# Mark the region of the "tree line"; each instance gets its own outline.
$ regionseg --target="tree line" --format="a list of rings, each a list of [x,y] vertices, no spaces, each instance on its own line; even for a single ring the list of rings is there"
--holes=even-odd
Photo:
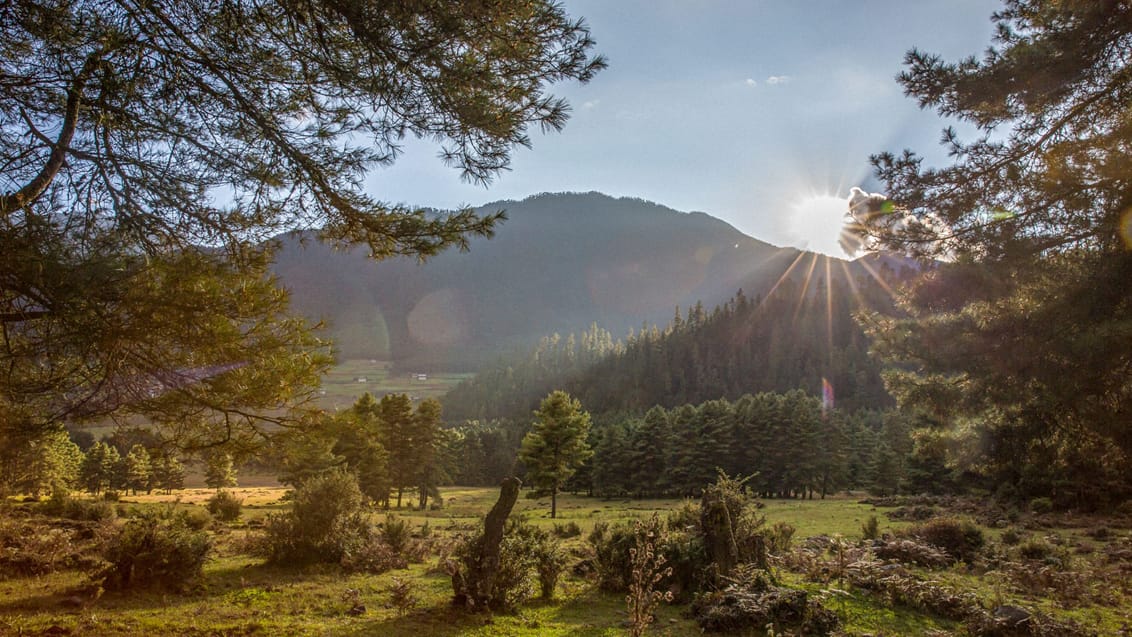
[[[853,319],[854,310],[892,306],[885,287],[911,273],[897,272],[882,263],[875,278],[864,274],[844,281],[832,275],[833,287],[822,277],[807,284],[787,276],[767,297],[748,298],[742,291],[709,312],[699,303],[684,312],[677,306],[672,320],[664,327],[646,324],[621,341],[595,325],[579,335],[546,337],[526,355],[491,366],[452,389],[443,399],[446,416],[451,420],[525,417],[548,392],[560,388],[579,398],[593,413],[643,413],[656,404],[668,408],[720,398],[735,400],[748,393],[820,387],[824,377],[836,388],[838,403],[847,408],[880,408],[893,405],[880,377],[880,364],[868,356],[870,340]]]

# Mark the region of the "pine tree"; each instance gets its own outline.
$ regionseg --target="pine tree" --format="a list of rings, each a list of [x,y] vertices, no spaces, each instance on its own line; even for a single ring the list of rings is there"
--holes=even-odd
[[[134,445],[123,459],[124,487],[130,489],[135,495],[140,488],[148,493],[152,488],[152,469],[150,456],[146,448],[141,445]]]
[[[185,468],[179,459],[171,452],[166,451],[158,455],[153,462],[153,487],[164,490],[167,495],[174,490],[184,488]]]
[[[878,354],[894,365],[886,380],[902,406],[919,408],[956,429],[962,421],[988,443],[967,467],[1023,496],[1054,495],[1079,507],[1132,497],[1132,382],[1132,308],[1127,293],[1132,274],[1132,164],[1129,160],[1132,77],[1127,53],[1132,36],[1132,7],[1126,2],[1064,2],[1053,0],[1009,0],[995,16],[996,41],[983,57],[950,62],[916,49],[908,53],[900,83],[921,105],[978,127],[979,135],[968,141],[949,129],[944,136],[953,164],[929,169],[913,153],[877,155],[873,161],[890,201],[864,205],[859,219],[868,244],[943,260],[901,296],[901,313],[868,319]],[[1081,470],[1090,467],[1102,469],[1094,476]]]
[[[213,488],[218,491],[225,488],[237,486],[237,472],[230,453],[222,451],[214,451],[207,454],[205,458],[205,483],[209,488]]]
[[[527,470],[527,479],[540,492],[551,495],[551,518],[555,518],[557,509],[557,495],[561,487],[583,461],[592,455],[586,440],[591,426],[589,414],[583,410],[580,402],[561,390],[553,392],[542,401],[538,410],[534,412],[534,422],[529,433],[524,437],[519,455]]]

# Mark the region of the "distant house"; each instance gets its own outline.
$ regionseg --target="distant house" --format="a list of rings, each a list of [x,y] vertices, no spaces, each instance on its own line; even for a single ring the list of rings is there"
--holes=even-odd
[[[427,381],[429,376],[425,373],[418,373],[414,375],[415,379],[415,380],[422,381]]]
[[[367,378],[365,377],[357,377],[353,380],[355,380],[355,382],[363,383],[367,382]]]

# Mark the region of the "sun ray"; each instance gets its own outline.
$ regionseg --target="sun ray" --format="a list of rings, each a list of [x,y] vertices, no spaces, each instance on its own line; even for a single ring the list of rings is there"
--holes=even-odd
[[[783,273],[772,287],[763,298],[762,302],[765,303],[774,293],[782,282],[788,278],[793,269],[801,259],[805,256],[806,252],[800,250],[797,256],[790,265]]]
[[[833,357],[833,334],[832,285],[830,261],[830,256],[825,256],[824,266],[825,270],[826,297],[827,341],[827,349],[829,357],[829,363],[832,367]]]
[[[864,306],[864,299],[860,291],[855,279],[850,272],[848,263],[844,261],[839,261],[839,265],[858,307]]]
[[[812,258],[811,263],[803,281],[803,286],[798,299],[792,319],[792,323],[796,323],[807,293],[814,269],[816,265],[819,255],[816,253],[812,253]]]
[[[887,283],[865,259],[859,259],[855,262],[860,264],[865,269],[867,273],[871,275],[886,293],[892,298],[897,297],[894,291]]]

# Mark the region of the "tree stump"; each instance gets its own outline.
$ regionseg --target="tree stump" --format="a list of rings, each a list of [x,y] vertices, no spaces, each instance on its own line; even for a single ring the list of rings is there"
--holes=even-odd
[[[500,497],[485,518],[483,532],[470,546],[469,553],[463,560],[463,569],[457,568],[452,576],[454,593],[453,604],[475,610],[486,610],[492,606],[495,579],[500,561],[500,546],[503,539],[505,524],[517,500],[521,482],[517,477],[510,477],[502,480]]]
[[[735,541],[730,513],[718,489],[709,488],[704,491],[701,501],[701,521],[707,553],[715,567],[716,577],[727,576],[732,572],[738,563],[738,548]]]

